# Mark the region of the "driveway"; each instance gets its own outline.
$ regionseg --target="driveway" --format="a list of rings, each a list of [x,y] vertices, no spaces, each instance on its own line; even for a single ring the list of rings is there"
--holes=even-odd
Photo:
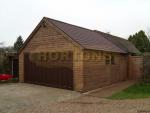
[[[40,112],[36,108],[33,110],[29,111],[29,113],[47,113],[150,113],[150,99],[147,98],[147,99],[123,100],[112,100],[101,98],[94,97],[88,96],[85,96],[81,97],[77,98],[79,99],[75,99],[58,103],[54,104],[50,106],[48,106],[42,107]],[[46,107],[46,112],[45,110]],[[48,111],[50,112],[47,112]]]
[[[16,84],[0,84],[0,113],[150,113],[150,99],[146,99],[124,100],[108,100],[110,99],[101,98],[96,95],[96,96],[89,95],[89,94],[85,95],[72,91],[47,87],[38,85],[35,85],[20,83]]]
[[[0,113],[22,113],[22,111],[32,108],[36,107],[34,106],[45,105],[49,105],[53,103],[69,100],[69,99],[73,99],[78,97],[82,94],[72,91],[66,90],[54,88],[37,85],[28,84],[22,83],[16,83],[12,84],[0,84]]]

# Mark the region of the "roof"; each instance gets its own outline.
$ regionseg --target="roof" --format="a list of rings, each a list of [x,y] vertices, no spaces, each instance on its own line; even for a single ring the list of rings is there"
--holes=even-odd
[[[98,31],[95,32],[95,31],[81,27],[74,25],[63,22],[56,20],[45,17],[44,17],[31,34],[25,42],[23,46],[20,50],[19,52],[21,52],[26,45],[30,40],[34,34],[38,29],[43,22],[43,21],[47,20],[46,21],[52,24],[62,31],[74,42],[79,45],[83,48],[86,49],[99,50],[111,52],[124,53],[139,53],[139,52],[135,47],[135,46],[128,41],[124,39],[108,34]]]
[[[92,30],[81,27],[74,25],[73,25],[66,23],[56,20],[48,18],[46,18],[48,21],[52,23],[60,29],[65,33],[73,40],[77,43],[81,45],[82,47],[86,49],[99,50],[107,51],[111,52],[126,53],[126,52],[121,49],[114,44],[110,41],[109,41],[101,35],[97,33]]]
[[[116,45],[121,49],[128,53],[141,53],[139,51],[132,43],[125,39],[115,36],[114,36],[110,34],[105,33],[100,31],[94,31],[100,34],[101,35],[102,35],[107,39]]]

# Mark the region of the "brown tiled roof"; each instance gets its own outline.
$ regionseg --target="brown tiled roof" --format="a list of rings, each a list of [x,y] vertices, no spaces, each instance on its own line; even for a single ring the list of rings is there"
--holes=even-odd
[[[126,53],[139,53],[139,52],[135,47],[135,46],[128,41],[124,39],[104,33],[99,31],[95,31],[81,27],[74,25],[69,24],[64,22],[59,21],[45,17],[44,17],[34,30],[30,35],[25,42],[23,46],[20,50],[19,53],[23,50],[32,37],[37,31],[40,27],[42,23],[46,20],[54,25],[62,31],[72,39],[73,41],[74,42],[79,45],[83,48],[86,49],[99,50],[111,52]]]
[[[100,50],[112,52],[125,53],[127,52],[118,47],[110,41],[105,38],[104,37],[104,36],[97,33],[92,30],[91,30],[77,26],[66,23],[59,21],[48,18],[46,18],[47,20],[56,26],[69,36],[69,37],[77,43],[79,44],[86,49]]]
[[[100,31],[94,31],[100,34],[101,35],[102,35],[107,39],[116,45],[121,49],[128,53],[140,53],[137,49],[132,43],[125,39],[115,36],[114,36],[110,34],[105,33]]]

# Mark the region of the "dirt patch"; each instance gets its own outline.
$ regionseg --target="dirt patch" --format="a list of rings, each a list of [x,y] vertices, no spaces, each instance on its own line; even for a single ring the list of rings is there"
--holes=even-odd
[[[111,96],[111,95],[120,91],[136,83],[138,81],[125,81],[121,82],[114,84],[113,85],[98,89],[98,90],[90,92],[85,93],[85,94],[95,97],[105,98]]]

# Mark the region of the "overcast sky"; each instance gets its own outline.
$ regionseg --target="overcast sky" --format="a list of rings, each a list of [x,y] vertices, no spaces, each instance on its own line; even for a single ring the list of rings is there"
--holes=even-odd
[[[14,42],[19,35],[23,36],[24,41],[30,34],[35,27],[44,16],[63,21],[69,23],[84,27],[91,29],[95,29],[106,32],[110,32],[115,35],[120,36],[124,38],[128,38],[129,35],[134,33],[142,29],[143,30],[148,31],[146,30],[150,28],[150,0],[0,0],[0,42],[4,41],[6,46],[7,45],[13,45]]]

